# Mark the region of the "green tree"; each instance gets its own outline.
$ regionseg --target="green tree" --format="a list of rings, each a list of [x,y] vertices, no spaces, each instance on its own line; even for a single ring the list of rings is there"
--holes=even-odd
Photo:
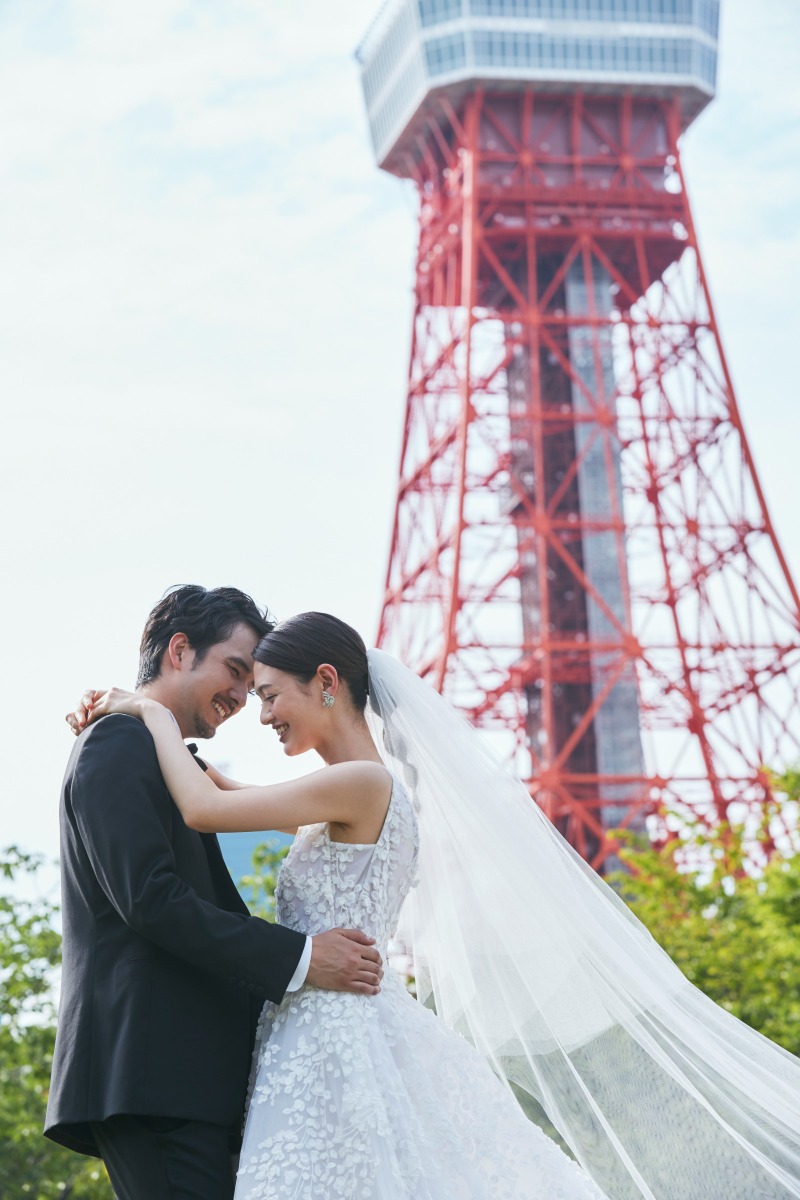
[[[282,862],[288,852],[289,846],[281,846],[276,840],[272,839],[255,847],[252,857],[254,871],[240,880],[239,888],[252,914],[268,920],[275,920],[275,892],[279,870]]]
[[[688,978],[718,1004],[794,1054],[800,1054],[800,855],[772,847],[766,831],[779,806],[767,807],[754,839],[766,849],[766,865],[754,873],[748,866],[754,831],[724,824],[711,831],[698,827],[685,829],[680,838],[660,848],[627,838],[621,847],[619,856],[629,869],[609,878],[632,909]],[[785,796],[784,809],[800,795],[800,774],[793,772],[774,780]],[[695,870],[687,869],[686,862],[695,863]]]
[[[60,961],[61,938],[53,925],[58,908],[47,900],[25,900],[7,889],[0,892],[0,1196],[38,1200],[112,1200],[112,1191],[101,1162],[65,1150],[42,1136],[55,1034],[53,979]],[[7,883],[32,885],[41,859],[12,847],[0,851],[0,879]]]

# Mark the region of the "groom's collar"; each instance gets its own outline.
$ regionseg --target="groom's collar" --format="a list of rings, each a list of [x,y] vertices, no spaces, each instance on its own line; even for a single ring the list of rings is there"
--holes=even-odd
[[[193,756],[200,767],[205,771],[208,769],[204,760],[199,756],[197,743],[187,743],[187,748]]]

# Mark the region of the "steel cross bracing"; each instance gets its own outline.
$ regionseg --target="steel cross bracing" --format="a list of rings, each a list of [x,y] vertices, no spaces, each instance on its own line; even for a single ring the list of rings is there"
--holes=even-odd
[[[611,829],[642,826],[647,815],[666,811],[710,822],[760,806],[770,795],[765,765],[778,767],[799,758],[800,602],[769,517],[739,415],[709,295],[680,165],[677,104],[652,98],[537,95],[532,89],[486,93],[477,88],[457,112],[441,98],[410,166],[420,193],[420,226],[413,333],[400,476],[379,642],[427,677],[502,747],[547,813],[592,864],[603,868],[614,851]]]

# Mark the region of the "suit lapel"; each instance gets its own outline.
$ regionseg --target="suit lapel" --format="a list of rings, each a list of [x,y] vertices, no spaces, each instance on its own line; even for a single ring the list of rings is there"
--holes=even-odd
[[[226,866],[216,835],[212,833],[202,833],[200,835],[207,857],[213,881],[222,905],[228,910],[248,914],[249,910],[242,899]]]
[[[212,833],[199,834],[204,846],[212,878],[221,903],[228,911],[241,912],[249,915],[249,911],[241,898],[226,866],[216,835]],[[198,753],[198,746],[192,742],[188,747],[198,765],[205,771],[208,767]]]

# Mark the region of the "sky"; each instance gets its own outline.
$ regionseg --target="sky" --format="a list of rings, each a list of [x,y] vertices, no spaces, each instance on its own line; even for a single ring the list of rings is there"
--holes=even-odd
[[[4,723],[1,845],[14,843],[56,858],[58,789],[72,740],[63,717],[86,686],[133,686],[143,619],[167,587],[180,582],[239,585],[281,618],[306,609],[331,610],[374,640],[389,542],[409,349],[416,205],[412,187],[380,172],[372,159],[354,49],[378,7],[377,0],[40,0],[0,0],[0,375],[4,432],[0,466]],[[800,576],[800,522],[796,497],[800,422],[795,364],[800,328],[800,8],[795,0],[723,0],[718,97],[685,136],[683,156],[704,258],[743,417],[777,531],[795,576]],[[251,782],[287,778],[315,764],[284,759],[271,733],[259,729],[255,703],[218,735],[208,756]]]

